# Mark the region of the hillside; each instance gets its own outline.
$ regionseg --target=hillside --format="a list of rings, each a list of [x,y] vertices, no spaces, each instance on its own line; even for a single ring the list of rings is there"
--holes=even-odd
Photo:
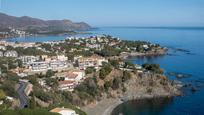
[[[16,29],[18,29],[30,32],[31,31],[38,32],[42,32],[59,31],[67,31],[82,30],[86,30],[92,28],[86,23],[82,22],[76,23],[69,20],[44,20],[30,17],[26,16],[20,17],[10,16],[6,14],[2,13],[0,13],[0,30],[3,29],[10,27],[12,27]]]

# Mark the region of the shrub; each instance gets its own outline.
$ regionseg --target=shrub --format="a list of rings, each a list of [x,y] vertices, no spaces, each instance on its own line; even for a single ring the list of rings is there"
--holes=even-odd
[[[85,72],[86,74],[90,74],[96,71],[97,70],[93,67],[90,67],[86,68]]]
[[[104,65],[100,70],[99,76],[101,79],[105,79],[105,78],[112,70],[111,66],[108,64],[104,64]]]
[[[4,91],[0,89],[0,100],[4,100],[6,97],[6,96]]]
[[[47,102],[51,100],[52,100],[52,98],[49,94],[49,93],[42,91],[44,90],[39,89],[38,90],[34,90],[33,94],[38,98],[43,101]]]
[[[128,71],[123,71],[123,75],[122,80],[124,82],[130,79],[131,75]]]
[[[112,85],[112,81],[107,81],[104,83],[104,87],[107,92],[108,90]]]
[[[112,89],[115,90],[119,88],[121,83],[122,83],[122,80],[118,77],[116,78],[114,78],[112,86]]]
[[[141,66],[147,70],[151,71],[155,73],[162,74],[163,72],[163,71],[160,67],[160,65],[156,64],[144,64]]]

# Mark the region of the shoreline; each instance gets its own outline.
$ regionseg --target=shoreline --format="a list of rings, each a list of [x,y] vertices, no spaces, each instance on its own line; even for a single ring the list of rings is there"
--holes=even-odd
[[[60,36],[64,37],[64,36],[68,36],[83,35],[89,35],[90,33],[90,35],[94,33],[82,32],[76,32],[78,33],[68,34],[36,34],[32,35],[18,36],[15,37],[15,36],[12,37],[0,38],[0,41],[4,41],[11,42],[6,40],[8,40],[9,39],[18,38],[22,38],[25,37],[23,38],[36,37],[41,37],[56,36],[56,37]],[[35,43],[37,42],[33,42],[31,43]],[[63,39],[65,40],[66,38]],[[61,40],[56,40],[59,41]],[[48,41],[43,41],[46,42]]]
[[[94,107],[89,105],[85,107],[80,108],[87,113],[89,115],[111,115],[114,109],[121,104],[122,104],[129,101],[142,100],[150,99],[159,98],[172,98],[176,96],[174,95],[175,96],[171,95],[156,95],[158,96],[152,95],[147,95],[145,96],[133,98],[128,98],[128,100],[123,101],[119,98],[107,98],[102,100],[96,103],[98,104],[94,105]]]
[[[136,57],[146,57],[150,56],[148,57],[157,56],[163,56],[167,54],[168,50],[168,48],[163,48],[165,49],[159,49],[161,50],[154,52],[156,51],[151,51],[143,53],[137,52],[127,52],[121,53],[121,55],[117,57],[123,59],[128,59]]]
[[[137,85],[137,81],[136,83],[135,80],[131,80],[127,85],[129,86],[127,90],[127,91],[122,94],[115,97],[113,97],[109,98],[105,97],[101,100],[83,107],[81,109],[87,113],[89,115],[111,115],[112,111],[118,106],[123,103],[128,102],[126,101],[139,100],[151,99],[158,98],[171,98],[176,96],[180,96],[181,95],[181,91],[175,86],[171,86],[171,90],[169,91],[165,91],[163,88],[163,86],[155,87],[153,88],[155,89],[152,93],[148,93],[145,91],[146,87],[145,86],[141,86],[137,87],[133,85]]]

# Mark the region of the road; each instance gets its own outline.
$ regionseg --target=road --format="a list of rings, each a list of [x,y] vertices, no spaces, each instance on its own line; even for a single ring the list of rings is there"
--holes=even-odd
[[[19,82],[20,85],[17,91],[20,102],[20,108],[26,108],[27,107],[29,103],[28,102],[28,98],[24,92],[24,90],[26,87],[27,83],[22,81]]]

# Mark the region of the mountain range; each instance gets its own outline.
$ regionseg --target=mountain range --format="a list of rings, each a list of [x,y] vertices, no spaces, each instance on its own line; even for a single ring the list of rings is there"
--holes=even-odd
[[[18,17],[12,16],[2,13],[0,13],[0,29],[2,29],[11,27],[17,29],[18,29],[30,32],[43,32],[60,31],[68,31],[83,30],[87,30],[91,28],[91,26],[84,22],[82,22],[76,23],[66,19],[67,20],[44,20],[36,18],[34,18],[26,16]]]

